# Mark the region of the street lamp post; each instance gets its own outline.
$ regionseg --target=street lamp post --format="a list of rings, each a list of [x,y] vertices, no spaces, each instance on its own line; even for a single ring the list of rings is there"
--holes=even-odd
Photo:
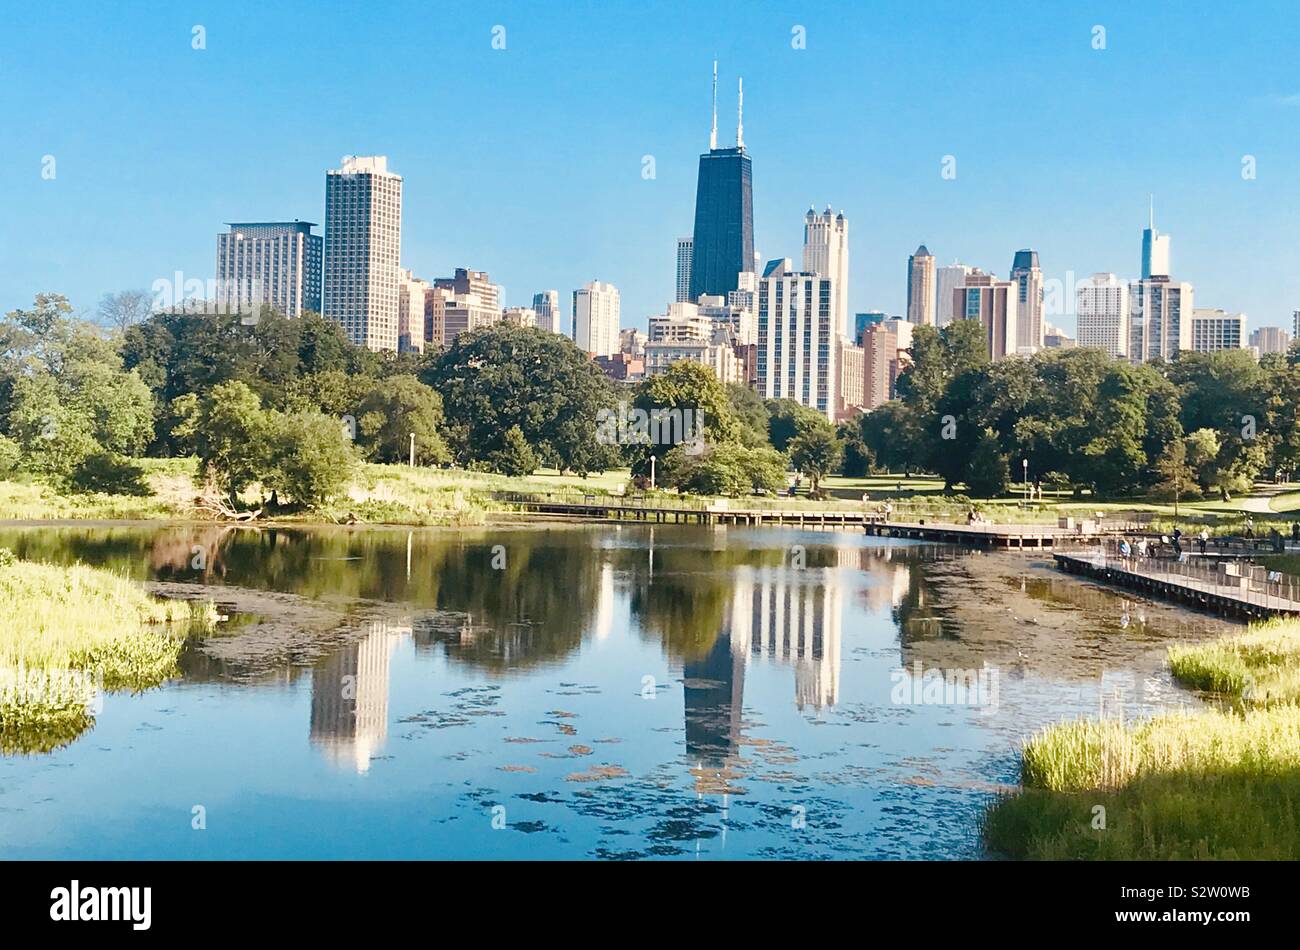
[[[652,492],[655,488],[655,467],[656,457],[653,455],[650,456],[650,488]]]
[[[1029,492],[1029,487],[1027,470],[1028,468],[1028,459],[1024,458],[1022,461],[1023,479],[1024,485],[1025,503],[1027,508],[1027,504]]]

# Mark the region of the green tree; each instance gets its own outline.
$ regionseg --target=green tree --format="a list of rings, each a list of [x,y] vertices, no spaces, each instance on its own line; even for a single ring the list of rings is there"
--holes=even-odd
[[[997,437],[990,428],[981,435],[970,462],[966,483],[971,495],[980,498],[994,498],[1006,494],[1009,483],[1007,458],[1001,451]]]
[[[454,458],[462,464],[485,460],[501,449],[507,432],[517,425],[542,464],[582,473],[602,470],[617,461],[616,451],[598,441],[598,412],[616,405],[611,383],[572,341],[555,333],[503,323],[458,336],[451,347],[420,373],[420,379],[441,395],[447,422],[447,441]]]
[[[839,466],[844,451],[836,436],[835,431],[823,418],[819,424],[803,427],[789,443],[789,453],[793,466],[810,479],[812,497],[819,497],[821,481]]]
[[[632,406],[648,418],[648,439],[641,449],[634,452],[633,475],[643,476],[649,473],[651,456],[660,460],[668,451],[681,442],[697,441],[714,445],[741,441],[742,425],[732,406],[727,390],[709,367],[684,359],[671,365],[665,371],[646,380],[638,389]]]
[[[0,478],[6,477],[16,471],[19,465],[21,457],[21,450],[18,444],[12,439],[0,434]]]
[[[878,466],[888,471],[902,470],[910,473],[915,467],[915,450],[908,440],[915,429],[914,412],[900,400],[890,400],[861,418],[862,440]]]
[[[87,456],[72,476],[74,487],[84,491],[123,495],[146,496],[150,491],[144,469],[130,459],[112,452],[98,451]]]
[[[1197,472],[1188,462],[1188,448],[1185,440],[1175,438],[1166,445],[1155,466],[1159,479],[1154,490],[1160,496],[1172,498],[1174,505],[1174,518],[1178,519],[1180,499],[1193,492],[1197,483]]]
[[[1199,492],[1209,491],[1216,481],[1217,460],[1221,445],[1216,431],[1211,428],[1201,428],[1189,434],[1185,441],[1186,448],[1185,457],[1186,462],[1193,470]]]
[[[907,426],[900,434],[904,440],[901,450],[907,458],[906,470],[925,468],[933,470],[937,464],[951,457],[951,440],[944,437],[950,431],[951,421],[945,418],[949,413],[939,411],[940,403],[952,381],[968,373],[979,373],[989,362],[986,335],[981,323],[973,320],[954,320],[940,329],[923,326],[914,328],[909,349],[911,363],[899,376],[896,385],[897,394],[910,411],[900,418]]]
[[[279,413],[272,410],[267,415],[268,441],[264,471],[258,474],[264,490],[269,490],[281,505],[287,501],[302,508],[318,508],[343,495],[354,473],[356,459],[355,450],[336,419],[316,412]]]
[[[403,375],[387,378],[377,383],[359,404],[358,427],[361,447],[373,458],[380,462],[396,463],[408,461],[410,453],[410,437],[414,435],[417,464],[444,464],[450,460],[450,454],[439,431],[443,420],[441,396],[413,376]]]
[[[634,403],[636,407],[651,413],[655,410],[679,411],[684,421],[688,411],[694,420],[691,428],[709,442],[718,443],[741,441],[741,422],[733,408],[727,388],[719,381],[711,368],[689,360],[683,360],[672,364],[665,371],[647,379],[640,387]],[[692,433],[685,433],[688,440]],[[681,441],[675,438],[667,441]]]
[[[513,426],[506,433],[501,449],[489,456],[488,463],[494,471],[511,476],[524,476],[532,474],[538,467],[537,459],[519,427]]]
[[[731,496],[747,495],[755,489],[773,493],[779,491],[785,480],[786,465],[783,456],[768,446],[748,447],[734,442],[704,445],[697,452],[678,445],[664,455],[662,482],[665,486],[696,494]]]
[[[872,457],[863,437],[862,432],[863,419],[861,413],[857,413],[851,417],[840,422],[836,430],[837,438],[843,447],[843,458],[840,471],[846,477],[863,477],[869,473],[872,463]]]
[[[197,451],[202,468],[224,495],[232,508],[238,508],[240,495],[264,476],[271,464],[271,439],[274,429],[273,422],[263,410],[258,396],[245,382],[234,381],[217,384],[207,397],[191,403],[189,416],[177,427],[176,435]],[[335,421],[335,429],[342,436],[342,427]]]
[[[773,448],[780,452],[787,451],[790,443],[804,428],[825,422],[825,416],[816,410],[790,399],[767,400],[766,407],[769,413],[768,440]]]
[[[69,485],[75,473],[91,455],[101,450],[93,435],[90,420],[67,405],[56,379],[48,373],[40,373],[18,379],[13,389],[8,421],[10,433],[21,452],[21,468],[61,485]]]
[[[749,447],[768,446],[769,419],[770,415],[767,407],[761,396],[750,386],[738,383],[727,383],[726,388],[731,406],[740,424],[740,442]]]

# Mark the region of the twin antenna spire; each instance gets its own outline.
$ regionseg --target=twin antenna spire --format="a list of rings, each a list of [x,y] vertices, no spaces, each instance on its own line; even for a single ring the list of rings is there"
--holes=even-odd
[[[712,124],[710,138],[710,150],[717,150],[717,60],[713,61],[713,99]],[[738,112],[737,135],[737,148],[743,148],[743,77],[738,82]]]

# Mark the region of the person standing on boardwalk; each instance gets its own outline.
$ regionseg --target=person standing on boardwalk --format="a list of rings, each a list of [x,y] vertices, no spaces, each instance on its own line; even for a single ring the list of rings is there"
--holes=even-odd
[[[1198,543],[1201,555],[1204,556],[1206,554],[1207,544],[1209,537],[1207,529],[1203,527],[1198,535]]]

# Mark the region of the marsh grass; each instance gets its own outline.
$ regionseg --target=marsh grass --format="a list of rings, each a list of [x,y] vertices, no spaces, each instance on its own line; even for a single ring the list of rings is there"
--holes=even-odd
[[[86,688],[79,691],[68,675],[83,674],[81,681],[109,691],[151,689],[177,672],[177,661],[187,635],[198,630],[210,630],[218,618],[213,604],[152,599],[137,583],[112,572],[83,565],[62,566],[20,561],[7,551],[0,551],[0,751],[47,751],[73,739],[93,723]]]
[[[1224,701],[1219,708],[1171,714],[1136,723],[1112,720],[1068,722],[1052,726],[1027,739],[1022,750],[1022,790],[997,800],[984,815],[983,830],[988,848],[1019,858],[1058,859],[1298,859],[1300,849],[1300,622],[1289,620],[1255,625],[1247,633],[1208,644],[1175,646],[1169,652],[1173,675],[1187,686],[1216,693]],[[1105,828],[1094,827],[1099,806],[1104,809]]]
[[[1255,706],[1300,702],[1300,623],[1292,620],[1276,620],[1254,626],[1245,634],[1206,644],[1177,645],[1169,649],[1170,668],[1178,680],[1191,688],[1223,694],[1233,700]]]

